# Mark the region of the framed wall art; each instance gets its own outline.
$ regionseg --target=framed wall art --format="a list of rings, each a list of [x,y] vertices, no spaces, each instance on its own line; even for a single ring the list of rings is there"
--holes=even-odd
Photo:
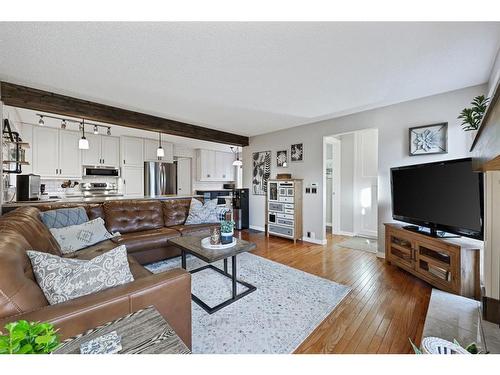
[[[285,168],[288,167],[288,152],[287,150],[283,150],[281,151],[277,151],[276,158],[277,167]]]
[[[252,190],[254,195],[266,195],[267,189],[267,183],[270,177],[271,171],[271,151],[265,151],[263,152],[259,152],[253,153]]]
[[[412,156],[420,155],[439,154],[447,153],[447,143],[448,145],[447,133],[448,123],[437,123],[439,124],[425,125],[426,126],[413,127],[409,129],[409,155]]]
[[[291,161],[294,162],[302,162],[304,158],[304,154],[303,143],[299,143],[297,144],[292,144],[291,147]]]

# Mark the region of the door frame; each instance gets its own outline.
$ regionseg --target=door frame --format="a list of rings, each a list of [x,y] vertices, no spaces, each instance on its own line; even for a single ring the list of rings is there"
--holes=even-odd
[[[331,157],[332,161],[332,197],[331,201],[332,223],[332,234],[341,234],[341,216],[340,212],[341,192],[341,147],[341,140],[331,137],[326,140],[326,143],[332,145],[332,155],[327,155]]]

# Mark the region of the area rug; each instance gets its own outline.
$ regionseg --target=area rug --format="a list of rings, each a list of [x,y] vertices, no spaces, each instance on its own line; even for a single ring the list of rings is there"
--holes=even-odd
[[[377,240],[362,237],[354,236],[335,245],[335,247],[339,247],[338,246],[356,250],[366,251],[368,252],[377,253],[378,249],[378,244]]]
[[[292,353],[308,336],[333,310],[350,291],[348,287],[263,258],[249,253],[244,253],[237,256],[238,278],[256,286],[257,290],[234,303],[210,315],[192,301],[192,353],[236,354],[241,353]],[[208,269],[192,274],[192,292],[212,307],[231,296],[231,281],[215,271]],[[174,268],[180,267],[180,258],[150,264],[145,267],[155,274]],[[188,270],[205,265],[204,261],[188,255],[187,262]],[[221,261],[213,264],[222,269],[223,265]],[[246,288],[240,285],[238,293]],[[231,262],[229,261],[229,272],[231,272]]]

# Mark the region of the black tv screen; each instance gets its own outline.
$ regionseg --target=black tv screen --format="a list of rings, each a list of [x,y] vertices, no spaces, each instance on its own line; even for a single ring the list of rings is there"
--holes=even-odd
[[[433,231],[442,231],[478,239],[483,239],[483,211],[482,207],[483,195],[482,174],[473,171],[471,158],[393,168],[391,170],[392,200],[393,219],[430,228]]]

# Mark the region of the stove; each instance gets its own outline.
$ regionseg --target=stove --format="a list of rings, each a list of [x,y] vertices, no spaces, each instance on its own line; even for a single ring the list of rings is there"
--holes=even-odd
[[[122,196],[124,195],[118,192],[118,188],[116,183],[102,182],[95,183],[93,182],[86,182],[80,184],[80,190],[84,197],[93,197],[116,196]]]

